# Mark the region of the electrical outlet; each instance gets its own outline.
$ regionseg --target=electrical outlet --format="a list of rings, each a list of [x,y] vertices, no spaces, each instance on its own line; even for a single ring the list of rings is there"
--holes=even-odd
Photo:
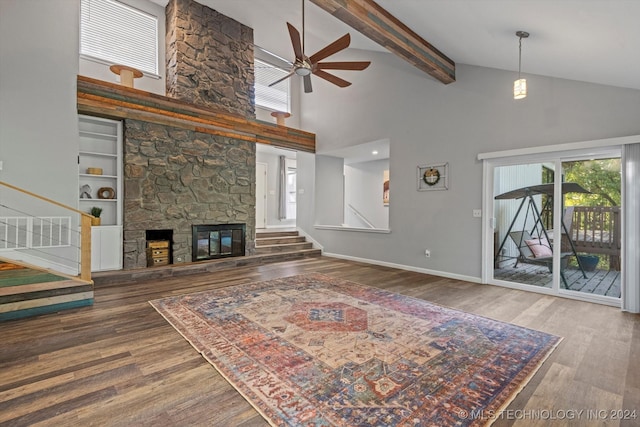
[[[478,218],[482,217],[482,210],[480,209],[474,209],[472,212],[472,216],[476,218]]]
[[[430,250],[428,249],[426,249],[425,252],[425,256],[426,258],[430,258],[431,254]]]

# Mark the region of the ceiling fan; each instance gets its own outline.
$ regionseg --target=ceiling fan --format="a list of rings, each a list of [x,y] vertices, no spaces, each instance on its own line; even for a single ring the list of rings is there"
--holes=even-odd
[[[290,73],[284,77],[270,84],[269,87],[273,86],[281,82],[294,75],[303,76],[304,92],[308,93],[312,92],[311,74],[324,79],[340,87],[348,87],[351,83],[323,70],[353,70],[358,71],[366,69],[370,65],[369,61],[325,62],[319,62],[324,59],[347,48],[350,43],[350,33],[346,34],[317,52],[310,56],[305,55],[304,50],[304,0],[302,0],[302,37],[296,28],[287,21],[287,25],[295,56]]]

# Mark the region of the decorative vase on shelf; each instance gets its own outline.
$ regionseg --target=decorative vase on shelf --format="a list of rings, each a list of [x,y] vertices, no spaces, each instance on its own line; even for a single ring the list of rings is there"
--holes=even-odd
[[[97,226],[101,225],[101,220],[100,216],[102,211],[102,208],[98,207],[92,207],[90,211],[90,213],[93,217],[91,220],[91,225],[93,226]]]

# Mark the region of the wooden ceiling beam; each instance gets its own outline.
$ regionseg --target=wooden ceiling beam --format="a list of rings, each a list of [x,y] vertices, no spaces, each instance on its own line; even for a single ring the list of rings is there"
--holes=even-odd
[[[455,81],[455,63],[445,55],[372,0],[309,0],[313,3],[387,49],[443,83],[448,84]]]

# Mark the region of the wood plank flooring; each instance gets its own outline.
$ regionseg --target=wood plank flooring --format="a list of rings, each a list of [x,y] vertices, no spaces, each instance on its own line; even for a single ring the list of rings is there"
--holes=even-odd
[[[640,417],[623,421],[609,419],[612,410],[638,410],[640,403],[640,316],[621,312],[616,308],[364,264],[321,257],[195,275],[148,280],[125,284],[96,286],[94,306],[33,318],[0,323],[0,426],[171,426],[264,427],[267,423],[147,302],[152,299],[314,271],[420,298],[442,305],[563,336],[564,340],[520,394],[516,397],[502,417],[497,417],[495,426],[591,425],[626,426],[638,425]],[[558,411],[585,411],[581,419],[557,420]],[[599,415],[588,420],[586,410]]]

